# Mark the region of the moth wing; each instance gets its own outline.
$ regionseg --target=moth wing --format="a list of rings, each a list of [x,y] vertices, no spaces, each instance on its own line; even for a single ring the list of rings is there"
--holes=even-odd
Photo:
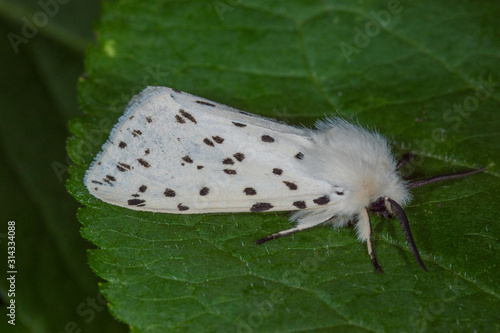
[[[85,184],[93,195],[108,203],[137,210],[170,213],[190,213],[264,211],[287,211],[319,207],[332,203],[335,199],[329,195],[335,191],[328,182],[313,177],[303,165],[304,160],[312,157],[306,153],[314,143],[306,130],[298,128],[231,108],[227,106],[165,87],[149,87],[132,99],[123,115],[111,133],[109,139],[85,176]]]

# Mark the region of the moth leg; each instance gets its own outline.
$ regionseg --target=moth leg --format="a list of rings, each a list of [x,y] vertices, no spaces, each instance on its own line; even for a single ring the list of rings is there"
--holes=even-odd
[[[374,252],[373,249],[371,238],[371,233],[370,236],[367,240],[367,246],[368,254],[369,254],[373,265],[375,269],[376,273],[382,273],[383,271],[381,266],[379,265]]]
[[[388,212],[385,210],[384,211],[378,212],[377,213],[377,214],[382,216],[388,219],[391,219],[392,217],[392,215]]]
[[[267,236],[263,238],[256,241],[254,242],[257,244],[261,244],[270,240],[281,237],[289,235],[297,232],[306,230],[311,228],[315,226],[309,226],[307,227],[296,227],[278,232]]]
[[[372,227],[370,218],[368,212],[368,210],[365,210],[360,217],[362,221],[362,225],[359,227],[364,229],[362,233],[363,238],[365,238],[366,236],[368,255],[369,253],[370,258],[375,269],[376,273],[382,273],[383,271],[377,260],[373,249],[372,240]]]
[[[409,154],[405,154],[399,162],[397,163],[396,170],[399,170],[411,160],[415,155],[412,153],[407,153]]]

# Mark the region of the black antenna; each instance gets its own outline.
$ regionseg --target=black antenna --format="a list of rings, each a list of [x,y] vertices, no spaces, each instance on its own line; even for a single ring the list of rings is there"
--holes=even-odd
[[[385,198],[386,205],[388,210],[394,214],[398,220],[402,228],[404,235],[409,246],[410,250],[418,264],[426,271],[428,271],[420,256],[412,235],[408,220],[406,214],[402,208],[397,202],[390,198]]]
[[[402,159],[398,162],[396,166],[396,170],[399,170],[411,160],[415,155],[412,153],[407,153],[409,154],[405,154]]]
[[[487,169],[487,167],[483,167],[483,168],[476,169],[469,171],[453,174],[440,175],[436,176],[427,179],[411,182],[406,186],[410,189],[415,188],[436,182],[447,180],[460,178],[481,172]]]

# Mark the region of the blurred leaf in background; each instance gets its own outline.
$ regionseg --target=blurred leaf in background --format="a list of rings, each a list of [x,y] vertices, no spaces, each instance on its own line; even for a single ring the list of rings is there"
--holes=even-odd
[[[253,1],[121,1],[105,2],[98,29],[98,44],[89,49],[85,59],[88,76],[80,80],[79,97],[86,116],[72,121],[68,152],[77,166],[72,169],[68,189],[85,207],[77,215],[84,226],[81,233],[101,249],[91,251],[90,266],[107,282],[101,286],[113,314],[139,331],[219,331],[264,332],[345,330],[350,331],[490,331],[499,329],[499,186],[499,82],[500,4],[494,1]],[[418,178],[488,165],[489,171],[466,179],[434,185],[413,191],[414,198],[407,211],[418,247],[430,271],[424,273],[413,260],[395,220],[374,220],[375,248],[386,273],[376,275],[363,245],[358,242],[352,229],[319,228],[257,246],[252,241],[289,226],[286,214],[223,214],[180,216],[133,211],[108,205],[89,195],[82,182],[83,176],[129,99],[148,85],[169,86],[231,106],[297,124],[310,125],[323,116],[338,114],[380,131],[390,139],[397,155],[413,150],[419,157],[404,171],[407,177]]]
[[[16,221],[16,268],[17,272],[15,289],[16,313],[15,327],[8,324],[5,312],[1,310],[0,332],[124,332],[128,328],[109,315],[105,302],[98,290],[98,279],[88,266],[86,253],[91,244],[83,239],[79,232],[80,225],[75,216],[78,205],[65,189],[65,182],[71,162],[64,148],[68,133],[67,124],[69,119],[81,114],[77,101],[76,84],[83,71],[83,56],[88,44],[94,41],[92,23],[99,17],[100,1],[32,0],[1,0],[0,5],[1,30],[0,93],[1,116],[0,123],[0,183],[2,187],[0,217],[0,241],[2,268],[6,272],[7,248],[7,221]],[[0,284],[2,300],[8,301],[7,292],[9,288],[6,278],[2,278]]]

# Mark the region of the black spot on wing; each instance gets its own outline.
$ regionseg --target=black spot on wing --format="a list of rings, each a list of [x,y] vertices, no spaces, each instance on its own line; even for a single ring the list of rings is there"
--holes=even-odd
[[[228,165],[234,165],[234,161],[230,158],[225,158],[222,162],[223,164]]]
[[[253,205],[250,210],[252,212],[261,212],[269,210],[273,208],[273,204],[272,206],[270,203],[257,203]]]
[[[173,91],[180,94],[183,92],[177,89],[172,88]]]
[[[237,174],[236,170],[230,169],[224,169],[223,171],[227,174],[231,175],[235,175]]]
[[[318,205],[325,205],[330,202],[330,199],[328,195],[324,195],[326,196],[320,197],[318,198],[313,200],[314,203]]]
[[[150,149],[149,148],[145,150],[145,155],[148,155],[150,153]]]
[[[255,189],[250,187],[248,187],[244,189],[243,192],[247,195],[256,195],[257,193]]]
[[[282,182],[291,190],[297,190],[297,188],[298,188],[296,184],[291,182],[285,181]]]
[[[147,190],[147,186],[145,185],[141,185],[139,188],[139,192],[143,193]]]
[[[141,158],[137,159],[137,160],[140,164],[146,168],[149,168],[151,166],[148,162]]]
[[[294,157],[297,159],[302,160],[304,156],[303,153],[299,152],[300,153],[297,153]]]
[[[233,156],[237,161],[242,162],[245,157],[246,156],[242,153],[237,152],[237,154],[236,152]]]
[[[111,181],[115,182],[116,180],[116,178],[114,176],[110,175],[106,175],[106,180],[107,178],[110,182]]]
[[[340,191],[336,191],[335,193],[340,196],[344,195],[344,194],[343,190],[342,192]]]
[[[167,197],[175,197],[176,195],[175,191],[169,188],[166,188],[164,192],[164,195]]]
[[[199,100],[197,100],[196,103],[209,106],[213,107],[217,106],[213,104],[205,101]]]
[[[185,118],[189,120],[195,124],[197,124],[197,122],[195,118],[189,113],[182,109],[179,109],[179,113]]]
[[[189,207],[187,206],[182,205],[182,203],[179,203],[177,207],[179,211],[185,211],[189,209]]]
[[[142,207],[140,206],[145,206],[145,204],[143,204],[147,201],[140,199],[132,199],[128,200],[128,205]]]
[[[293,207],[294,206],[300,209],[304,209],[307,208],[306,203],[303,201],[296,201],[293,203]]]
[[[216,146],[214,144],[210,139],[206,138],[203,140],[204,143],[212,147]]]
[[[184,124],[186,122],[181,116],[177,115],[175,115],[176,121],[177,123]]]
[[[221,144],[224,142],[224,139],[218,136],[212,136],[212,138],[216,143]]]
[[[118,146],[119,146],[119,148],[123,149],[128,145],[123,141],[121,141]]]
[[[202,196],[206,196],[209,192],[209,188],[208,187],[204,187],[200,190],[199,194]]]
[[[130,165],[123,163],[119,162],[116,166],[119,171],[123,172],[127,171],[131,169]]]
[[[197,168],[199,170],[203,169],[205,167],[202,165],[198,165]]]
[[[274,168],[273,170],[273,174],[280,175],[282,175],[283,171],[282,169],[278,168]]]
[[[183,157],[182,156],[182,160],[184,160],[186,162],[191,164],[192,162],[193,164],[193,160],[187,155]]]
[[[151,119],[153,118],[149,116],[147,118],[146,116],[146,120],[149,124],[150,123],[154,120]]]
[[[177,205],[177,209],[181,211],[181,212],[185,210],[188,210],[189,208],[188,206],[184,206],[184,205],[180,203],[180,204]]]
[[[241,114],[252,117],[257,118],[262,118],[261,116],[253,114],[248,112],[242,111],[237,111]],[[283,123],[279,121],[271,118],[265,118],[265,120],[270,121],[276,123]]]
[[[275,141],[276,140],[272,137],[268,135],[263,135],[262,134],[261,139],[263,142],[271,143]]]
[[[95,184],[103,185],[103,183],[95,180],[90,181]]]
[[[235,126],[240,127],[245,127],[248,125],[244,124],[237,122],[232,122]]]
[[[132,135],[135,137],[142,135],[142,131],[138,130],[134,130],[133,132],[132,130]]]

